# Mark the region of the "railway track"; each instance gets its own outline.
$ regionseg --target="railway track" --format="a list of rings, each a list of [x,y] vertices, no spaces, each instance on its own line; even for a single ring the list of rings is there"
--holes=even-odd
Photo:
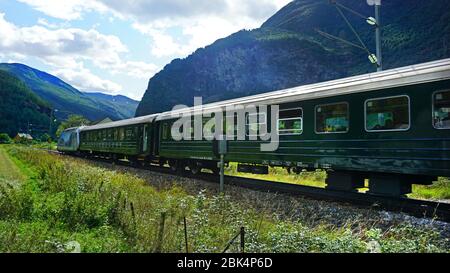
[[[350,204],[358,207],[370,209],[383,210],[395,212],[402,212],[420,218],[429,218],[450,223],[450,203],[439,202],[433,201],[385,196],[374,195],[365,193],[331,190],[322,188],[262,180],[252,179],[233,176],[225,176],[225,185],[231,185],[264,192],[288,194],[289,195],[306,197],[318,200],[324,200]],[[150,165],[144,166],[130,164],[130,162],[124,161],[115,161],[114,163],[119,165],[152,171],[165,174],[175,175],[169,168]],[[213,174],[203,173],[197,175],[193,175],[188,172],[183,172],[181,176],[196,179],[211,183],[219,183],[219,177]],[[113,163],[113,161],[105,158],[86,158],[89,160]],[[49,151],[53,153],[60,154],[59,152],[53,151]]]

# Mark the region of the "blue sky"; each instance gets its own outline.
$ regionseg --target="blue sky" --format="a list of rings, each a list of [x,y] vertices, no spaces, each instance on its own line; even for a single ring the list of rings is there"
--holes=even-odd
[[[242,29],[251,29],[259,27],[265,20],[291,0],[136,0],[132,1],[114,0],[0,0],[0,62],[20,62],[55,75],[81,90],[87,92],[98,91],[111,94],[121,94],[140,100],[146,89],[149,79],[174,58],[184,58],[197,49]]]

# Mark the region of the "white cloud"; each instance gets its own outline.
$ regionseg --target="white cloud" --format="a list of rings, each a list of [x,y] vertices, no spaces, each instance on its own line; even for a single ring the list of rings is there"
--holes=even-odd
[[[120,62],[119,54],[127,52],[127,47],[121,43],[120,39],[115,36],[109,35],[104,35],[95,30],[85,30],[73,28],[52,30],[41,26],[23,27],[18,27],[6,21],[3,14],[0,13],[0,32],[2,39],[0,39],[0,49],[5,52],[17,53],[41,58],[48,63],[58,66],[63,65],[64,62],[70,63],[77,59],[87,59],[94,60],[98,65],[107,66]]]
[[[51,67],[69,82],[85,90],[89,89],[93,86],[114,92],[120,88],[112,82],[99,79],[83,66],[83,62],[88,62],[114,75],[121,74],[140,79],[147,79],[155,74],[159,68],[155,65],[137,61],[123,60],[123,55],[132,54],[117,36],[100,34],[93,26],[89,31],[70,27],[68,21],[82,19],[87,12],[99,12],[111,23],[118,24],[115,19],[130,22],[135,29],[151,39],[150,52],[153,57],[166,58],[185,57],[196,49],[202,47],[242,29],[258,28],[265,20],[291,0],[191,0],[135,0],[131,1],[109,0],[18,0],[43,13],[48,16],[65,21],[60,22],[53,20],[40,19],[36,27],[18,27],[6,21],[0,13],[0,51],[5,55],[18,54],[37,57]],[[93,85],[96,80],[102,84]]]
[[[118,64],[114,67],[113,67],[111,72],[114,74],[124,73],[129,76],[136,78],[143,79],[148,79],[154,75],[160,68],[157,65],[145,63],[143,62],[127,61],[122,64]]]
[[[103,0],[103,4],[126,18],[131,18],[134,22],[133,27],[142,33],[152,38],[151,53],[157,57],[166,57],[173,56],[180,57],[188,55],[196,49],[211,44],[216,40],[227,36],[242,29],[251,29],[259,27],[265,20],[290,1],[286,0],[249,0],[245,1],[231,0],[214,1],[206,0],[197,1],[173,0],[163,2],[138,0],[130,2]],[[169,32],[174,28],[181,28],[182,40]]]
[[[116,94],[122,90],[122,86],[111,81],[102,79],[92,73],[82,65],[78,69],[66,68],[56,70],[51,73],[65,81],[70,83],[76,88],[82,91],[99,91],[112,94]]]
[[[100,3],[95,1],[85,0],[18,0],[18,1],[29,5],[35,9],[42,12],[47,15],[56,18],[66,20],[70,20],[81,19],[84,12],[92,11],[105,12],[107,9]]]
[[[99,33],[96,29],[86,30],[72,28],[52,30],[42,26],[23,27],[19,27],[5,20],[4,14],[0,13],[0,50],[4,56],[15,59],[25,56],[38,58],[46,64],[52,67],[70,83],[83,89],[89,89],[93,91],[116,92],[120,89],[118,84],[109,81],[103,80],[93,74],[83,66],[83,61],[89,61],[97,67],[105,70],[113,74],[122,73],[135,78],[149,78],[157,71],[158,67],[152,64],[147,64],[143,62],[123,61],[120,55],[128,52],[127,47],[122,43],[118,37],[111,35],[106,35]],[[82,84],[83,79],[86,83]]]
[[[43,18],[38,18],[38,24],[46,27],[51,29],[66,28],[70,26],[68,22],[66,22],[58,24],[54,23],[50,23],[47,19]]]
[[[131,1],[115,0],[19,0],[48,15],[57,18],[68,20],[81,19],[83,12],[96,11],[102,13],[110,12],[113,16],[123,19],[128,19],[134,22],[133,26],[142,33],[147,35],[152,39],[151,52],[155,57],[177,57],[186,56],[197,48],[202,47],[242,29],[252,29],[260,26],[262,22],[272,15],[279,9],[292,0],[163,0],[135,0]],[[181,28],[184,37],[175,37],[169,30],[175,27]]]

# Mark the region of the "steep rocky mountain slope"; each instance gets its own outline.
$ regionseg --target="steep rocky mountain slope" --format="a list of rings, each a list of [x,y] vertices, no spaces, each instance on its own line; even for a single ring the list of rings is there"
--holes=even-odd
[[[319,29],[351,41],[357,41],[334,7],[326,0],[296,0],[287,5],[264,23],[261,28],[249,31],[241,31],[198,50],[186,58],[174,60],[150,80],[146,92],[135,114],[139,116],[170,110],[176,104],[193,105],[193,96],[202,96],[205,103],[256,94],[295,86],[340,78],[374,71],[373,65],[369,63],[365,52],[327,39],[319,35],[314,29]],[[383,1],[382,12],[384,69],[450,57],[450,1],[434,0],[390,0]],[[362,19],[345,12],[349,19],[358,31],[369,48],[374,51],[374,30]],[[340,2],[364,14],[373,16],[374,8],[362,0],[341,0]]]

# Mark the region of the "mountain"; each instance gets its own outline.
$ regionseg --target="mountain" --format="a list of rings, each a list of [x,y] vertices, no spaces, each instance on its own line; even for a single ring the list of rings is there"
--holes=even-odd
[[[102,93],[94,92],[85,92],[84,95],[104,105],[104,109],[109,113],[115,113],[109,116],[119,116],[127,118],[134,116],[137,107],[139,103],[139,101],[134,100],[122,95],[110,95]]]
[[[50,103],[53,108],[58,109],[56,115],[58,119],[66,119],[69,115],[74,114],[82,115],[90,120],[100,120],[108,117],[114,120],[125,119],[133,116],[136,108],[137,103],[134,101],[121,96],[118,97],[106,95],[102,96],[97,93],[92,94],[81,92],[57,77],[22,64],[9,64],[1,63],[0,70],[7,71],[23,81],[37,96]]]
[[[217,41],[211,45],[200,49],[184,59],[175,59],[149,81],[148,87],[135,115],[140,116],[170,110],[176,104],[193,105],[193,96],[202,96],[204,103],[234,98],[307,84],[372,72],[376,69],[368,60],[366,52],[325,38],[317,33],[316,29],[321,30],[356,43],[356,39],[335,8],[328,0],[297,0],[288,4],[264,23],[260,28],[250,31],[244,30]],[[382,41],[384,68],[386,69],[450,57],[450,1],[434,0],[391,0],[382,2]],[[344,10],[347,17],[368,47],[374,52],[374,29],[363,20]],[[360,0],[340,0],[339,2],[368,16],[373,16],[375,8]]]
[[[34,136],[46,133],[49,127],[50,116],[51,108],[49,104],[37,96],[28,88],[26,84],[14,76],[7,72],[0,70],[0,128],[1,133],[6,133],[12,136],[19,132],[26,132],[30,129]]]

